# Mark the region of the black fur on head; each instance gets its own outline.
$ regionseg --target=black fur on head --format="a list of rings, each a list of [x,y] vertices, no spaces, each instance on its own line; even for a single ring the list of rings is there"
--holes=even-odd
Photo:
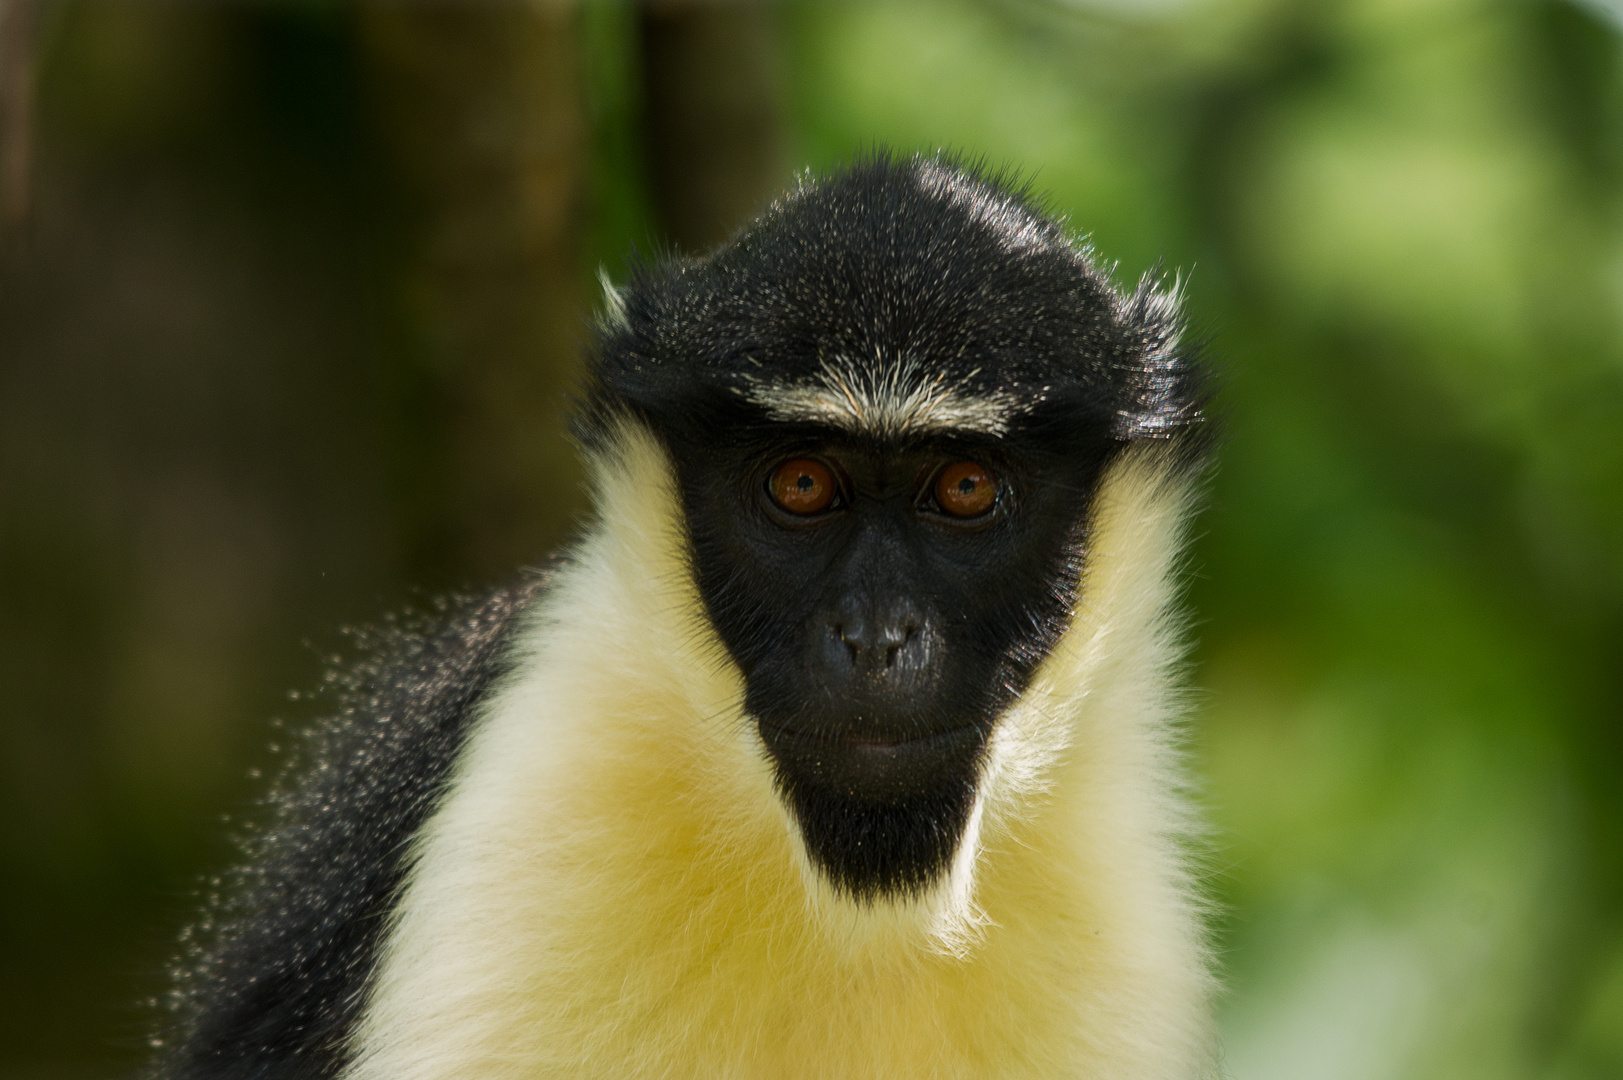
[[[580,433],[589,449],[602,448],[617,416],[634,416],[663,439],[675,461],[685,503],[696,579],[715,629],[746,677],[746,699],[811,857],[836,887],[860,899],[915,893],[940,878],[963,836],[988,735],[1066,627],[1078,591],[1089,501],[1103,466],[1129,440],[1172,437],[1202,419],[1199,367],[1180,349],[1177,304],[1147,279],[1126,296],[1022,189],[942,156],[901,159],[879,154],[824,179],[807,179],[729,243],[702,260],[675,259],[646,267],[612,301],[593,356]],[[831,479],[832,499],[812,513],[790,513],[771,491],[784,463],[813,462]],[[989,510],[969,517],[954,514],[943,471],[967,461],[996,493]]]

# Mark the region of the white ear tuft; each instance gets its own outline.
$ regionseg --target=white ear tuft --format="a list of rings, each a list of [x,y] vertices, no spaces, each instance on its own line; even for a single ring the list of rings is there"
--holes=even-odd
[[[605,267],[599,266],[597,273],[597,278],[603,293],[603,320],[609,326],[615,328],[630,328],[625,309],[624,295],[621,289],[614,285]]]

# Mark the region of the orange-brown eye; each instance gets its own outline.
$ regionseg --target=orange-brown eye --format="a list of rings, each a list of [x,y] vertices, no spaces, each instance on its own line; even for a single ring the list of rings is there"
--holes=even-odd
[[[785,510],[798,515],[812,515],[827,509],[833,504],[837,489],[834,478],[828,467],[812,459],[793,459],[780,464],[774,471],[769,482],[769,490],[774,501]]]
[[[958,518],[971,518],[983,515],[991,509],[996,499],[997,491],[996,481],[990,471],[978,463],[971,461],[961,461],[949,465],[938,474],[935,485],[935,501],[945,513]]]

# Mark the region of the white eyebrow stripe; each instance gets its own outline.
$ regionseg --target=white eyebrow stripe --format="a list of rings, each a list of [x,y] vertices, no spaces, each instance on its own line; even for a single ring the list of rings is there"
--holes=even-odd
[[[1006,434],[1011,420],[1022,411],[1020,399],[1006,391],[974,391],[967,385],[977,372],[973,371],[949,385],[943,372],[929,373],[919,362],[910,360],[880,366],[860,365],[846,358],[823,361],[818,373],[808,382],[785,385],[770,383],[747,374],[740,394],[766,410],[776,421],[821,423],[864,435],[886,438],[954,430],[997,436]]]

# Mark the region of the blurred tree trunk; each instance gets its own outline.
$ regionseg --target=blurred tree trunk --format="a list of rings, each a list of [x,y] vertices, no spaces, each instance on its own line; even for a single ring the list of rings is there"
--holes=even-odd
[[[487,578],[539,558],[565,534],[574,513],[584,508],[578,465],[564,430],[563,407],[576,376],[585,298],[580,263],[586,158],[574,6],[570,2],[401,4],[377,1],[360,8],[360,37],[385,137],[405,180],[412,219],[402,295],[412,346],[428,366],[428,403],[440,445],[420,449],[426,489],[416,500],[419,570],[439,582]]]
[[[0,228],[12,229],[26,217],[29,204],[37,11],[37,0],[0,0]]]
[[[776,196],[788,180],[775,8],[760,0],[650,0],[644,8],[641,28],[648,152],[655,207],[670,238],[682,251],[701,252],[724,240]]]

